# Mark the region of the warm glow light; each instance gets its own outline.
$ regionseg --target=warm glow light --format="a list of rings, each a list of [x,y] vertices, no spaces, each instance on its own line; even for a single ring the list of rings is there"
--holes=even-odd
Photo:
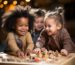
[[[16,5],[17,3],[17,1],[13,1],[13,4]]]
[[[0,8],[3,8],[4,5],[2,4],[0,4]]]
[[[3,1],[4,5],[8,4],[8,1],[4,1],[4,3]]]
[[[15,5],[11,4],[9,6],[5,8],[5,12],[13,11],[15,9]]]
[[[2,1],[3,0],[0,0],[0,4]]]
[[[30,0],[25,0],[26,2],[30,2]]]
[[[15,5],[11,4],[9,7],[9,10],[14,10],[15,9]]]

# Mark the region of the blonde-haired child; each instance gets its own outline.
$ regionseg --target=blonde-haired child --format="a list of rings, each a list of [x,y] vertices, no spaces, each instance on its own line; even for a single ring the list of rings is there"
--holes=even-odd
[[[75,46],[72,41],[68,32],[64,26],[63,22],[64,24],[63,19],[60,13],[52,12],[53,13],[49,12],[46,14],[46,16],[44,22],[44,29],[39,38],[38,39],[37,43],[36,41],[36,46],[40,48],[44,48],[43,47],[47,49],[48,50],[53,50],[54,51],[58,50],[62,55],[68,55],[69,52],[75,52],[75,48],[74,50]]]

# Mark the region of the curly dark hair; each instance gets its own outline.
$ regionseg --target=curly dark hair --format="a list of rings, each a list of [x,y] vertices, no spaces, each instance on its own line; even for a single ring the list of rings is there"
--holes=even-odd
[[[27,10],[21,9],[17,9],[15,10],[9,15],[5,21],[4,28],[7,32],[11,32],[11,31],[15,32],[16,31],[12,28],[15,26],[16,22],[17,19],[23,17],[30,19],[29,20],[29,24],[28,22],[29,26],[29,31],[32,29],[33,25],[34,17],[30,14],[29,13]]]
[[[36,16],[40,16],[39,17],[43,16],[44,18],[45,12],[40,9],[39,10],[35,12]]]

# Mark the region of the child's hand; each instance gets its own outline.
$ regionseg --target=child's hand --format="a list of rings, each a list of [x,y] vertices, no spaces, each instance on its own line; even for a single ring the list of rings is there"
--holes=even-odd
[[[45,48],[41,48],[42,53],[43,52],[48,50]]]
[[[24,53],[21,51],[19,50],[16,52],[18,57],[23,58],[24,58]]]
[[[28,48],[25,53],[26,56],[29,56],[31,52],[30,48],[29,50]]]
[[[35,48],[33,51],[33,53],[37,53],[36,54],[42,50],[39,48]]]
[[[62,49],[61,52],[62,55],[67,56],[68,55],[68,51],[66,49]]]

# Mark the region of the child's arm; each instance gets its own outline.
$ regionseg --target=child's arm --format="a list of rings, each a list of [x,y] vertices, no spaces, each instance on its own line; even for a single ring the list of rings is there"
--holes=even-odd
[[[27,49],[32,50],[33,50],[34,46],[34,44],[32,40],[31,34],[28,32],[26,36],[27,46],[28,44]]]
[[[8,45],[11,51],[11,52],[8,53],[19,57],[24,58],[24,52],[21,51],[17,45],[16,40],[15,42],[15,38],[13,34],[14,33],[8,33],[7,39]]]
[[[15,52],[19,50],[20,50],[17,45],[16,40],[15,42],[15,38],[13,34],[14,33],[8,33],[7,37],[7,41],[9,49],[13,52]]]
[[[71,39],[69,34],[66,29],[63,29],[63,34],[62,32],[63,36],[62,39],[63,37],[63,49],[65,49],[69,52],[72,52],[73,48],[73,43]]]
[[[45,42],[44,38],[40,37],[39,37],[36,43],[36,48],[42,48],[44,46]]]
[[[43,48],[46,40],[45,37],[46,33],[45,35],[43,31],[38,38],[36,42],[36,48]]]

